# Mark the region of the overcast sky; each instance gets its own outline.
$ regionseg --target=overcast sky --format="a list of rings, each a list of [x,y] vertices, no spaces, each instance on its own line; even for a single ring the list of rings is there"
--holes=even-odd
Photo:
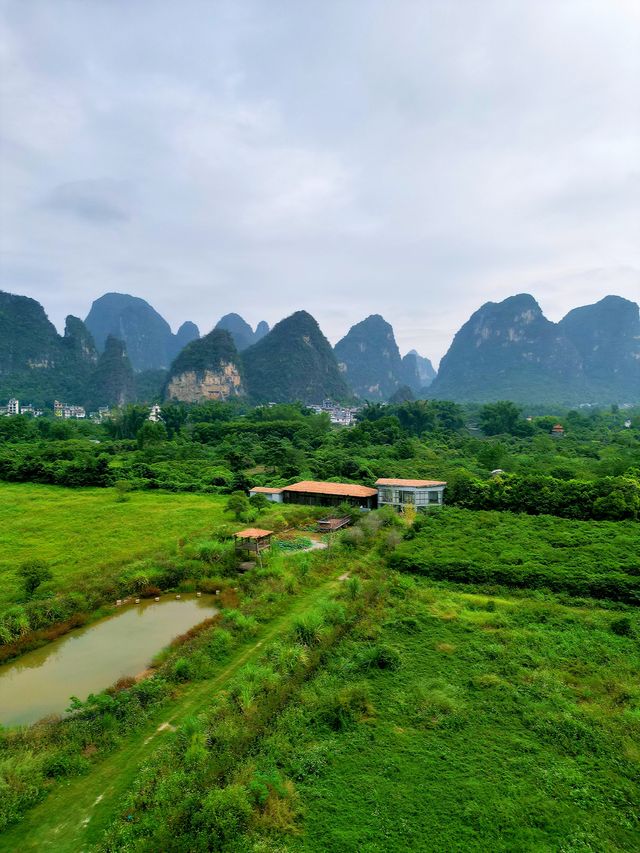
[[[413,347],[438,362],[456,330],[480,304],[519,292],[532,292],[550,320],[611,293],[640,300],[640,0],[263,0],[259,2],[199,0],[0,0],[0,206],[1,224],[0,289],[36,297],[60,329],[68,312],[85,317],[93,299],[110,290],[144,297],[176,327],[189,318],[207,332],[224,312],[237,311],[253,324],[264,318],[272,324],[301,307],[311,312],[333,343],[366,314],[380,313],[393,324],[402,353]]]

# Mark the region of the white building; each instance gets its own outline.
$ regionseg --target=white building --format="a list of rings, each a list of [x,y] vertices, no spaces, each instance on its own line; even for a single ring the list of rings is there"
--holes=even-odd
[[[401,509],[407,505],[413,505],[418,510],[425,510],[433,507],[442,506],[444,491],[446,485],[445,481],[387,478],[380,478],[375,482],[378,489],[378,507],[391,506],[395,509]]]
[[[267,487],[252,487],[249,492],[250,497],[259,494],[263,495],[268,501],[275,503],[283,503],[282,493],[282,489]]]
[[[7,415],[20,415],[20,404],[18,399],[10,399],[7,406]]]
[[[86,412],[84,407],[76,405],[68,405],[56,400],[54,403],[54,416],[64,419],[86,419]]]
[[[161,406],[157,404],[150,406],[148,420],[154,422],[158,422],[162,421]]]

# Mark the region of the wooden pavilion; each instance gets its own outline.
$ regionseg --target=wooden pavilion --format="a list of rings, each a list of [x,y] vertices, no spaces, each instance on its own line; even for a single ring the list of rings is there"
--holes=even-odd
[[[253,553],[259,558],[261,552],[270,548],[273,531],[266,530],[258,528],[247,528],[234,534],[236,552],[242,552]]]

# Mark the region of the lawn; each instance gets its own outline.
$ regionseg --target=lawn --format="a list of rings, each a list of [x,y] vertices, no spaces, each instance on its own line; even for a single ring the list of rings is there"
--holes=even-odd
[[[78,577],[97,574],[107,577],[126,564],[173,548],[179,538],[200,534],[230,518],[223,515],[225,498],[220,496],[150,492],[132,492],[126,502],[116,502],[114,490],[96,488],[70,489],[54,486],[0,483],[0,616],[7,607],[21,599],[21,589],[14,570],[24,561],[32,559],[44,560],[52,570],[54,588],[62,592],[70,591]]]

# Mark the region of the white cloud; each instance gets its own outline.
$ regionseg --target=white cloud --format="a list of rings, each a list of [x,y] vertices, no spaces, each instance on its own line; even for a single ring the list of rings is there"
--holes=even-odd
[[[414,347],[437,361],[457,329],[481,303],[530,290],[552,318],[613,291],[636,300],[640,294],[640,209],[637,153],[640,148],[640,31],[636,4],[622,0],[541,0],[535,3],[416,0],[330,0],[321,4],[236,0],[214,4],[200,0],[145,0],[124,6],[99,0],[4,0],[1,9],[0,287],[39,298],[59,326],[66,312],[84,315],[93,299],[109,289],[144,296],[176,326],[189,317],[206,330],[226,311],[239,311],[253,324],[264,317],[272,323],[299,307],[311,311],[334,342],[366,314],[381,313],[394,325],[403,352]]]

